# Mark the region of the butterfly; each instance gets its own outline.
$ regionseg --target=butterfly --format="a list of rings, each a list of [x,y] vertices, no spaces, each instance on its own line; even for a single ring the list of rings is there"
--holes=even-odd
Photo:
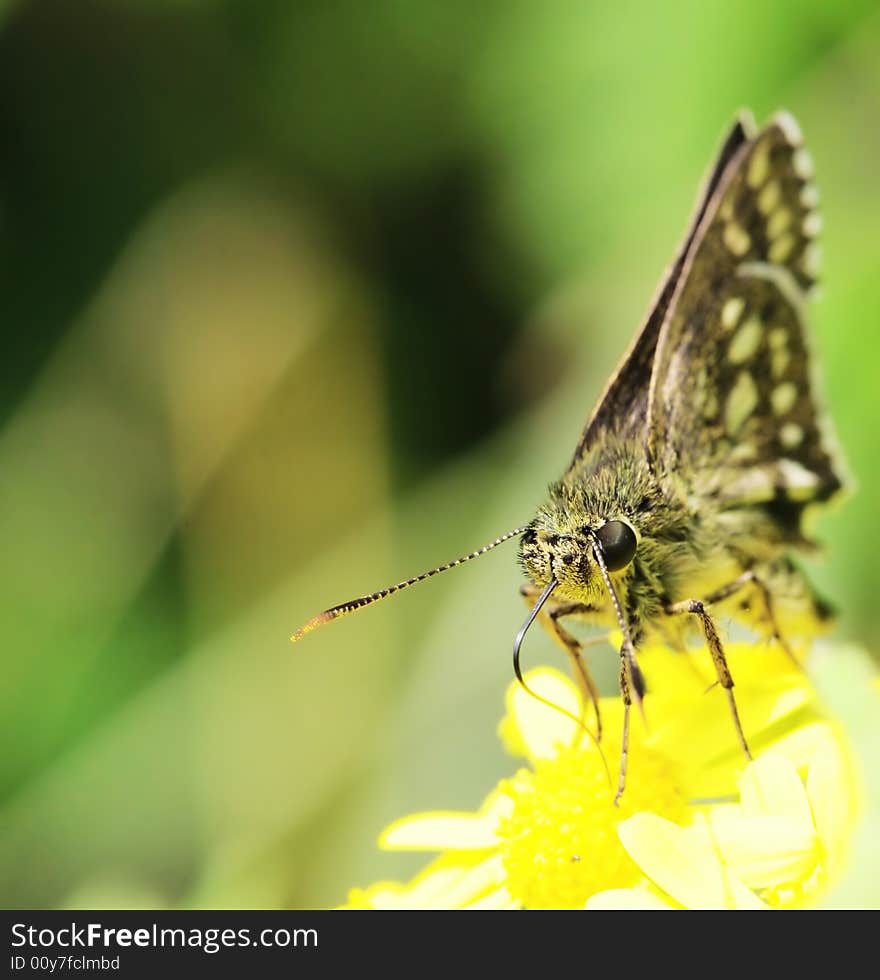
[[[792,552],[814,549],[804,522],[809,509],[836,496],[844,486],[843,467],[816,392],[804,308],[818,276],[820,219],[812,162],[794,117],[781,111],[759,130],[748,113],[740,114],[724,141],[702,189],[685,237],[654,297],[644,321],[586,423],[568,467],[532,520],[473,552],[390,587],[327,609],[301,627],[292,637],[295,642],[311,630],[479,556],[514,537],[520,537],[519,561],[528,580],[520,589],[531,610],[514,643],[514,671],[525,687],[518,660],[524,637],[536,617],[566,652],[584,701],[595,711],[595,739],[602,734],[598,692],[583,655],[584,645],[566,628],[565,621],[582,620],[620,630],[619,683],[624,709],[617,801],[625,789],[631,706],[645,698],[645,682],[638,660],[639,649],[652,639],[680,647],[694,632],[707,645],[744,754],[750,757],[717,620],[722,613],[780,644],[793,657],[788,637],[811,636],[827,626],[833,614],[792,559]]]

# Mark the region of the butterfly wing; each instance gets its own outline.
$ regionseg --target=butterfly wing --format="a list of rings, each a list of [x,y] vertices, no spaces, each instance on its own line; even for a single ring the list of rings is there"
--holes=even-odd
[[[747,143],[754,130],[754,124],[748,114],[743,114],[735,123],[725,140],[698,198],[698,202],[682,245],[653,298],[646,318],[596,406],[584,429],[569,469],[575,467],[589,449],[610,431],[625,437],[642,429],[647,417],[649,387],[655,352],[662,325],[681,275],[682,270],[698,229],[730,163]]]
[[[685,474],[700,493],[713,493],[722,508],[764,503],[777,508],[796,535],[805,504],[830,498],[843,484],[811,381],[803,302],[816,274],[818,219],[811,164],[794,119],[782,113],[735,153],[704,213],[687,256],[657,341],[649,396],[648,447],[651,458],[662,472]]]

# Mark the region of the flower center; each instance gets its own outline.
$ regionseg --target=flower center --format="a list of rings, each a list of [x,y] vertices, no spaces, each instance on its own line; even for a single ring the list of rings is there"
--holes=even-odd
[[[687,805],[678,768],[673,761],[642,744],[630,756],[626,789],[618,807],[613,804],[614,791],[599,753],[592,745],[580,745],[565,749],[553,758],[537,761],[534,770],[521,769],[513,778],[502,783],[501,790],[509,794],[514,804],[511,814],[502,820],[498,830],[509,892],[529,909],[581,909],[589,896],[603,889],[632,886],[641,878],[640,871],[623,848],[617,834],[617,825],[637,811],[646,810],[679,821],[686,815]]]

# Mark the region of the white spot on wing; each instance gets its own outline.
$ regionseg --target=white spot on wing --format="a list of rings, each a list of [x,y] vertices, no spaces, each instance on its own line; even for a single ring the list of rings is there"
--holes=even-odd
[[[805,148],[801,147],[794,152],[792,159],[793,168],[796,174],[804,180],[810,180],[814,175],[814,168],[812,158],[810,154]]]
[[[734,435],[753,411],[758,401],[758,391],[750,372],[743,370],[738,375],[736,380],[727,397],[725,405],[725,426],[728,433]]]
[[[774,327],[768,333],[768,342],[771,348],[775,350],[787,346],[788,330],[784,327]]]
[[[780,237],[771,242],[768,252],[769,259],[774,263],[781,263],[787,260],[793,251],[796,241],[793,235],[786,232]]]
[[[793,406],[797,398],[797,387],[791,382],[783,382],[775,387],[771,393],[771,401],[774,413],[778,415],[783,415],[789,411]]]
[[[770,499],[775,495],[774,482],[775,474],[771,469],[751,466],[731,478],[728,474],[720,490],[724,498],[742,503],[747,502],[758,502]]]
[[[780,432],[780,440],[783,446],[788,449],[793,449],[801,443],[804,437],[804,433],[801,426],[792,422],[788,422],[781,427]]]
[[[799,125],[793,116],[789,113],[785,111],[781,111],[775,117],[776,122],[789,144],[795,147],[800,146],[803,142],[803,137]]]
[[[802,224],[802,230],[804,235],[809,238],[814,238],[821,232],[822,226],[822,216],[815,212],[811,212],[804,217]]]
[[[728,461],[733,464],[738,464],[751,461],[756,457],[757,447],[753,441],[743,441],[736,445],[729,454]]]
[[[723,234],[723,239],[726,246],[735,256],[740,257],[744,256],[748,251],[751,245],[751,240],[748,234],[742,226],[736,222],[730,221],[725,226]]]
[[[773,211],[779,202],[781,195],[781,188],[779,180],[771,180],[760,192],[757,199],[758,207],[761,213],[766,215]]]
[[[809,210],[818,206],[820,198],[818,190],[814,184],[808,183],[803,186],[799,196],[800,202],[803,207]]]
[[[816,241],[809,241],[805,247],[800,262],[801,267],[806,276],[814,278],[819,274],[821,266],[822,254],[821,246]]]
[[[768,238],[774,239],[778,238],[790,225],[793,219],[793,214],[791,210],[787,208],[780,208],[773,213],[768,220],[767,229]]]
[[[790,361],[790,354],[787,348],[783,346],[772,350],[771,355],[771,371],[774,379],[778,380],[784,375]]]
[[[733,337],[728,348],[728,359],[735,364],[742,364],[751,358],[757,350],[760,343],[763,331],[763,324],[757,317],[753,316],[746,320]]]
[[[811,498],[819,484],[818,476],[799,463],[793,460],[782,458],[777,463],[778,471],[781,478],[781,484],[789,498],[795,500],[802,500]]]
[[[727,300],[722,308],[721,319],[723,327],[729,330],[736,326],[740,318],[745,307],[745,302],[743,298],[739,297],[734,297]]]
[[[747,172],[747,182],[750,187],[756,188],[762,185],[769,175],[769,154],[770,148],[769,143],[765,140],[754,148]]]

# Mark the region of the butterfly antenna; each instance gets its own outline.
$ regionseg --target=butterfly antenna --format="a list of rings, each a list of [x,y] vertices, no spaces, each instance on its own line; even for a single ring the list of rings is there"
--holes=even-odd
[[[295,632],[291,637],[291,642],[296,642],[319,626],[357,611],[433,576],[458,566],[482,555],[503,543],[525,532],[529,526],[523,526],[510,531],[475,551],[401,582],[376,592],[362,596],[325,610],[312,618]]]
[[[520,659],[521,647],[526,634],[545,603],[558,584],[557,578],[553,577],[530,611],[523,625],[515,638],[513,652],[513,664],[515,676],[524,691],[537,701],[560,713],[575,723],[589,738],[598,751],[603,764],[610,788],[612,784],[610,771],[603,751],[596,735],[588,728],[583,719],[576,716],[565,708],[545,698],[532,689],[525,680],[521,670]]]

